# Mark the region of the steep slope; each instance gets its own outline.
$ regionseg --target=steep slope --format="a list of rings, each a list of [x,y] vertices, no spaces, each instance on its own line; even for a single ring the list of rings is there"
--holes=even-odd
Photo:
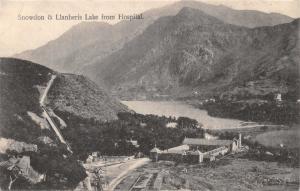
[[[232,24],[249,27],[266,26],[270,26],[278,24],[285,23],[292,21],[292,18],[275,13],[268,14],[257,11],[243,10],[234,10],[224,6],[218,6],[192,1],[182,1],[160,8],[147,11],[144,14],[144,20],[124,21],[112,26],[106,24],[94,22],[88,23],[82,23],[75,26],[58,38],[37,49],[26,51],[20,54],[16,55],[16,57],[33,61],[62,72],[80,72],[83,66],[95,63],[99,63],[102,59],[116,51],[120,50],[123,46],[125,44],[140,34],[151,24],[157,19],[163,16],[175,15],[184,7],[190,7],[198,9],[223,21]]]
[[[112,98],[106,92],[99,88],[96,84],[85,77],[71,74],[62,74],[57,76],[57,78],[51,88],[48,95],[48,101],[47,105],[55,109],[56,112],[66,112],[72,115],[81,116],[79,117],[90,119],[88,118],[93,118],[97,120],[104,121],[109,121],[117,119],[117,113],[122,112],[128,111],[127,107],[122,104],[116,100]]]
[[[253,29],[227,24],[201,11],[190,8],[184,8],[175,16],[160,18],[146,29],[143,34],[135,38],[121,49],[102,61],[85,67],[84,73],[99,84],[103,83],[118,95],[131,99],[136,95],[150,98],[156,95],[171,95],[177,97],[190,96],[194,93],[201,92],[201,94],[218,94],[238,86],[245,87],[247,83],[256,84],[252,89],[261,88],[258,94],[265,94],[277,92],[286,93],[293,91],[299,86],[299,76],[298,72],[299,66],[298,38],[299,26],[299,19],[287,24],[278,25],[271,27],[259,27]]]
[[[41,115],[42,111],[39,104],[39,100],[40,92],[39,94],[40,87],[45,86],[52,75],[53,71],[43,66],[31,63],[31,62],[7,58],[0,58],[0,72],[1,70],[0,81],[1,88],[0,95],[0,117],[1,131],[0,133],[1,137],[12,138],[21,141],[30,142],[37,138],[40,134],[40,127],[31,118],[29,114],[34,113],[37,115]]]
[[[25,168],[30,169],[34,174],[29,174],[28,180],[38,180],[33,182],[22,179],[17,176],[17,181],[13,183],[12,189],[56,189],[60,190],[65,189],[74,189],[86,176],[84,168],[78,161],[77,154],[70,155],[67,149],[66,144],[62,144],[57,135],[47,122],[43,111],[47,110],[47,113],[58,128],[72,128],[74,134],[78,133],[75,128],[65,126],[70,123],[70,118],[80,117],[87,120],[92,120],[99,123],[116,119],[118,111],[127,111],[127,108],[117,101],[111,98],[101,89],[84,77],[58,73],[40,65],[28,61],[10,58],[0,58],[0,122],[1,126],[0,131],[1,146],[0,151],[0,164],[7,164],[14,160],[17,164],[19,160],[11,156],[22,156],[22,160],[26,160],[26,164]],[[9,182],[9,169],[5,169],[7,165],[0,165],[0,188],[6,190]],[[46,93],[46,87],[50,87],[46,100],[47,105],[43,107],[40,101],[44,91]],[[69,114],[61,116],[55,112],[64,112]],[[65,137],[65,141],[70,142],[75,141],[68,137]],[[50,79],[54,79],[52,86],[48,86]],[[46,175],[46,179],[37,179],[36,176],[43,177]],[[85,132],[89,135],[90,131],[86,128]],[[83,155],[87,155],[87,153],[79,153]],[[53,78],[54,75],[58,77]]]
[[[42,115],[42,110],[39,102],[40,94],[44,89],[51,77],[55,72],[43,66],[26,61],[9,58],[0,58],[0,84],[1,88],[0,95],[0,121],[1,127],[0,131],[1,143],[1,149],[0,158],[1,164],[16,163],[23,172],[14,176],[15,180],[11,186],[12,189],[61,189],[74,188],[86,175],[82,166],[72,157],[65,157],[68,153],[65,146],[59,142]],[[3,164],[0,168],[0,189],[8,190],[8,183],[10,182],[9,175],[10,170]],[[22,156],[22,159],[11,156]],[[61,178],[69,181],[61,182]],[[48,179],[42,179],[46,175]]]

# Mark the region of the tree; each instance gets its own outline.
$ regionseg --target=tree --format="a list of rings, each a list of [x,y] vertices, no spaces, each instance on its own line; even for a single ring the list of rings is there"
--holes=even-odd
[[[179,117],[177,121],[177,127],[182,129],[184,128],[188,128],[195,129],[199,127],[198,121],[194,119],[191,119],[187,117]]]

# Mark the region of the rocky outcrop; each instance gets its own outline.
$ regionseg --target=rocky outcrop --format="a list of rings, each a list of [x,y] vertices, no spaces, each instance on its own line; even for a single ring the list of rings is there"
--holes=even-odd
[[[24,142],[17,141],[12,139],[8,139],[0,137],[0,153],[4,154],[5,153],[8,151],[13,151],[18,153],[27,152],[25,151],[37,152],[38,148],[37,149],[37,145],[33,144],[29,144]]]

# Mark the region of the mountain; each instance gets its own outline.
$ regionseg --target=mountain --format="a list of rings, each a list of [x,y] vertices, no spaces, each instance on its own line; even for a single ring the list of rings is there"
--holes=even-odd
[[[100,62],[85,67],[83,73],[99,84],[103,84],[124,99],[142,99],[160,96],[183,97],[198,94],[218,95],[227,91],[234,92],[234,88],[238,87],[251,95],[265,95],[277,92],[296,95],[299,84],[299,44],[297,40],[299,32],[299,18],[290,23],[273,26],[250,28],[228,24],[214,17],[196,9],[184,8],[175,16],[169,16],[160,18],[151,25],[141,34],[128,43],[120,50],[107,57]]]
[[[85,168],[78,162],[77,153],[70,154],[69,143],[76,141],[68,137],[64,135],[64,129],[71,129],[73,135],[80,136],[76,128],[65,125],[72,122],[72,118],[79,118],[87,121],[91,120],[100,124],[106,121],[112,121],[118,118],[117,113],[124,111],[128,111],[127,107],[123,105],[85,77],[71,74],[65,74],[56,72],[44,66],[27,61],[11,58],[0,58],[0,122],[1,126],[0,131],[0,188],[6,190],[9,182],[9,174],[10,170],[7,165],[21,165],[21,168],[30,169],[29,174],[22,173],[14,176],[18,180],[14,181],[12,189],[27,189],[31,190],[38,189],[56,189],[60,190],[73,189],[86,177]],[[56,130],[48,119],[51,118],[52,122],[57,128]],[[86,135],[90,134],[88,127],[85,130]],[[45,98],[45,104],[41,101]],[[85,156],[88,153],[80,153]],[[62,141],[65,137],[65,143]]]
[[[235,10],[221,5],[217,6],[194,1],[181,1],[164,7],[143,12],[144,20],[123,21],[114,25],[110,25],[99,22],[83,22],[73,27],[58,38],[49,42],[45,45],[33,50],[29,50],[16,55],[14,56],[19,58],[33,61],[41,64],[61,72],[71,72],[80,73],[81,69],[86,65],[101,62],[102,59],[121,49],[125,44],[142,33],[147,27],[160,17],[176,15],[183,7],[190,7],[198,9],[209,15],[213,16],[227,23],[251,28],[261,26],[270,26],[293,21],[290,17],[276,13],[269,14],[257,11],[245,10]]]

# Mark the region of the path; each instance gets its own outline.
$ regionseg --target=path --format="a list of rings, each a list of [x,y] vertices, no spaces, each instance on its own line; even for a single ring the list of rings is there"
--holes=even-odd
[[[43,111],[43,114],[46,119],[57,136],[59,138],[60,142],[66,145],[67,145],[67,149],[72,153],[72,151],[70,147],[65,140],[60,131],[59,128],[57,128],[54,122],[48,113],[48,112],[44,104],[45,98],[46,98],[49,91],[53,83],[55,78],[56,78],[56,75],[52,75],[50,80],[47,85],[47,86],[40,99],[40,104]]]
[[[49,81],[45,90],[43,93],[43,94],[40,99],[40,105],[43,106],[44,106],[44,101],[47,96],[48,93],[51,86],[52,86],[53,82],[56,77],[56,75],[52,75],[50,81]]]

